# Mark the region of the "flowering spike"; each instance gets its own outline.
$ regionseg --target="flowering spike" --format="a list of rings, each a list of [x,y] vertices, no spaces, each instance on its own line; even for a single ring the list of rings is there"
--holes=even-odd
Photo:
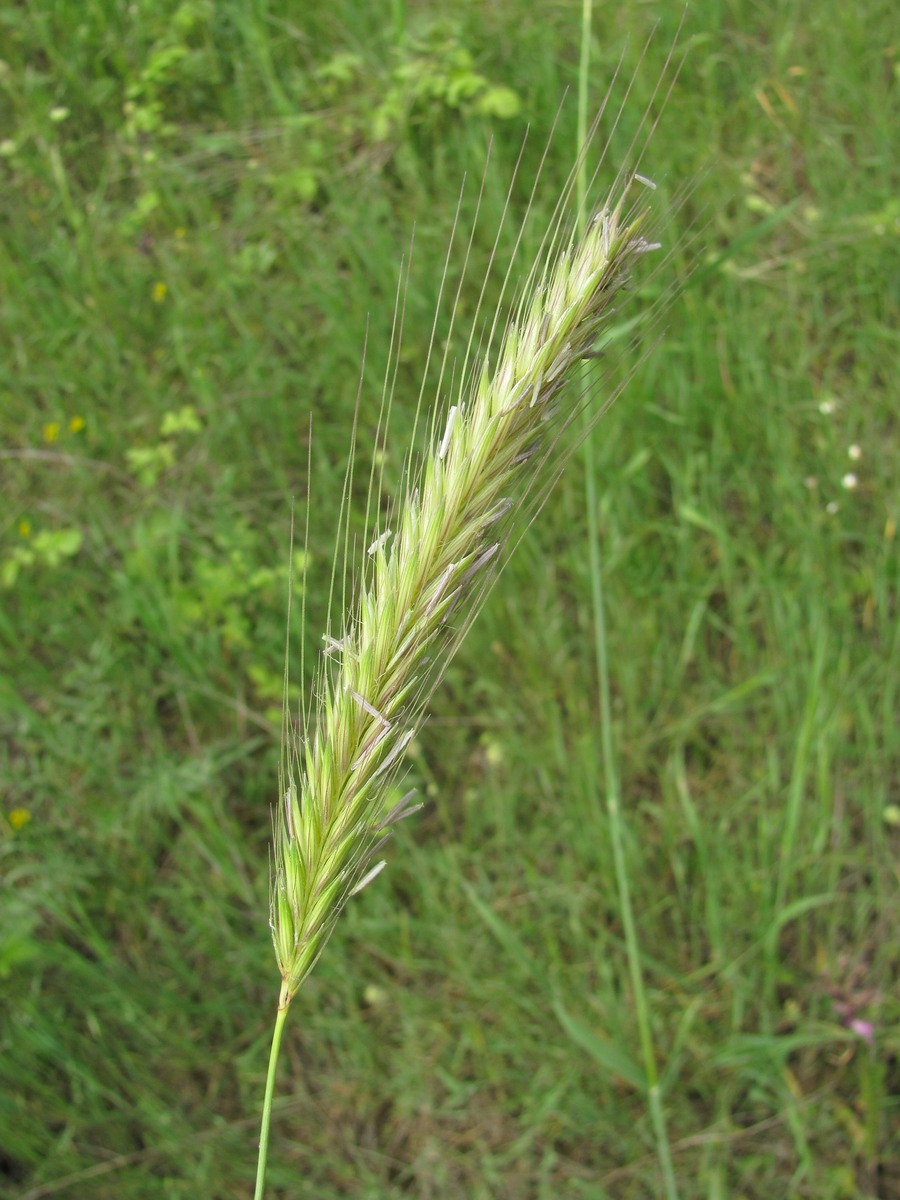
[[[492,579],[509,542],[509,531],[497,522],[525,502],[531,491],[546,488],[555,471],[545,467],[546,453],[578,407],[559,405],[560,390],[582,360],[592,355],[603,322],[641,255],[655,246],[642,238],[645,212],[624,220],[620,203],[600,210],[579,241],[565,245],[533,278],[499,343],[493,369],[484,350],[473,353],[463,376],[471,385],[448,411],[443,431],[434,441],[417,478],[411,479],[394,524],[396,535],[377,533],[365,555],[355,603],[339,640],[327,635],[316,693],[320,699],[311,738],[287,748],[283,804],[277,810],[272,912],[273,938],[287,1004],[316,961],[345,902],[380,873],[385,863],[373,861],[391,826],[415,810],[407,798],[390,808],[391,784],[419,724],[427,700],[460,637],[447,618],[462,611],[462,632],[483,599]]]

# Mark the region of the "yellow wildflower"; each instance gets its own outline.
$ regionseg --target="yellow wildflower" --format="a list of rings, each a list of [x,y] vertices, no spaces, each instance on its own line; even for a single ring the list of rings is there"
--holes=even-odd
[[[163,281],[157,281],[154,285],[152,295],[155,303],[162,303],[167,294],[167,284]]]
[[[8,813],[8,820],[13,829],[18,830],[24,827],[31,819],[31,814],[26,808],[15,808]]]
[[[70,418],[68,425],[69,431],[73,433],[77,433],[84,429],[86,422],[82,416],[78,415],[75,415]]]
[[[43,436],[46,443],[53,443],[58,439],[61,427],[59,422],[54,421],[44,425],[43,430]]]

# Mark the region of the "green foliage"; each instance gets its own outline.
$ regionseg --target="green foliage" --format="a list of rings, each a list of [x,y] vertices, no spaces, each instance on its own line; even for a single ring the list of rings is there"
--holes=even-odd
[[[493,156],[454,328],[443,314],[435,335],[461,354],[528,117],[532,130],[498,256],[502,274],[557,107],[577,64],[578,6],[455,3],[384,10],[352,0],[316,5],[60,2],[0,8],[0,178],[4,199],[0,294],[6,352],[0,358],[0,570],[15,577],[0,594],[0,980],[0,1196],[191,1200],[250,1194],[270,1018],[278,991],[266,922],[292,501],[299,546],[309,517],[308,559],[294,564],[293,713],[322,644],[341,485],[357,397],[357,481],[350,531],[362,537],[363,490],[373,463],[384,470],[389,502],[400,478],[461,178],[479,179],[489,132]],[[627,860],[681,1196],[891,1197],[898,1194],[897,808],[898,546],[896,407],[896,58],[893,5],[767,6],[702,2],[687,13],[683,72],[643,170],[657,182],[659,203],[693,189],[662,235],[670,259],[644,289],[649,302],[677,275],[687,285],[651,358],[599,430],[598,490]],[[582,490],[577,468],[549,499],[434,700],[434,719],[409,750],[425,810],[398,833],[386,872],[350,906],[286,1033],[270,1168],[273,1197],[633,1198],[659,1195],[608,835],[594,816],[600,786]],[[653,13],[626,4],[597,11],[592,98],[599,104],[623,49],[628,78]],[[646,106],[680,8],[652,4],[663,26],[639,75],[598,184],[605,190]],[[523,249],[535,249],[575,155],[574,115],[564,106]],[[398,270],[417,227],[389,436],[376,438]],[[466,245],[478,186],[464,195],[458,237]],[[508,87],[521,109],[499,120],[490,111]],[[451,255],[445,298],[455,297],[461,256]]]
[[[126,87],[123,109],[125,136],[137,144],[142,137],[166,138],[176,132],[176,124],[166,119],[165,107],[167,95],[188,92],[198,85],[214,85],[219,82],[215,61],[208,46],[214,10],[212,0],[185,0],[166,21],[161,21],[158,35],[147,48],[145,60]],[[155,6],[145,6],[143,16],[153,17]]]
[[[0,88],[5,83],[13,115],[0,149],[22,188],[34,187],[36,176],[56,189],[74,224],[82,220],[72,194],[79,180],[89,185],[90,169],[102,171],[112,192],[130,199],[114,206],[121,231],[129,238],[157,227],[166,212],[178,211],[191,187],[206,187],[227,161],[227,189],[261,190],[279,205],[311,205],[336,175],[377,158],[384,166],[395,157],[426,155],[448,126],[475,117],[503,121],[516,117],[522,102],[514,90],[480,71],[457,21],[426,21],[375,58],[344,48],[299,62],[294,37],[286,39],[293,61],[287,87],[276,81],[268,39],[273,34],[239,5],[213,5],[209,0],[139,4],[120,37],[101,4],[80,12],[74,44],[61,14],[58,26],[48,14],[33,27],[6,17],[16,28],[13,50],[26,45],[28,37],[55,38],[72,52],[57,62],[58,80],[34,69],[17,54],[0,66]],[[248,79],[246,64],[255,58],[259,75]],[[236,108],[232,97],[244,97],[244,106]]]
[[[81,548],[83,537],[81,530],[74,528],[52,530],[41,530],[31,536],[26,544],[15,546],[10,550],[0,566],[0,581],[5,589],[14,586],[22,570],[40,566],[51,569],[59,566],[65,559],[73,557]]]
[[[381,100],[374,109],[370,127],[372,136],[377,143],[394,137],[408,125],[425,125],[432,134],[440,127],[442,115],[446,112],[510,119],[518,115],[522,102],[511,87],[494,85],[476,69],[472,54],[461,43],[452,25],[436,25],[414,38],[397,55]]]
[[[143,447],[131,447],[125,452],[129,468],[145,488],[152,488],[159,482],[160,476],[176,464],[176,441],[180,435],[195,435],[202,432],[202,426],[194,407],[189,405],[176,412],[168,412],[164,414],[160,423],[161,440],[154,445]]]

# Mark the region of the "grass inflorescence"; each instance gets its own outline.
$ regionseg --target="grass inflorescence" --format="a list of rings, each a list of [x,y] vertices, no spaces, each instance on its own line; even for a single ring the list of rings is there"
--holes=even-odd
[[[562,433],[576,424],[586,395],[584,365],[594,358],[640,257],[661,247],[644,236],[650,209],[630,198],[631,189],[656,186],[640,173],[627,174],[618,199],[608,201],[575,236],[561,242],[567,199],[585,172],[586,144],[544,240],[544,258],[533,267],[519,300],[504,325],[498,309],[483,347],[473,351],[474,333],[459,372],[461,385],[445,411],[443,427],[431,416],[432,441],[418,469],[409,464],[402,493],[365,550],[348,616],[340,616],[340,637],[325,634],[326,648],[314,687],[315,703],[296,728],[288,714],[288,668],[286,664],[280,799],[275,816],[275,862],[270,922],[282,983],[265,1095],[256,1196],[263,1196],[275,1074],[287,1008],[321,953],[347,900],[378,875],[387,862],[375,859],[399,822],[420,808],[413,790],[397,801],[392,787],[407,748],[418,731],[426,703],[507,556],[514,531],[521,528],[536,493],[545,497],[564,460]],[[585,409],[582,431],[594,424]],[[372,509],[372,476],[367,507]]]
[[[897,712],[896,167],[896,41],[893,5],[766,6],[696,0],[686,13],[681,81],[641,171],[655,180],[654,211],[675,214],[661,253],[643,258],[628,311],[648,311],[671,281],[687,282],[655,348],[596,431],[589,501],[576,471],[529,493],[512,554],[405,749],[409,780],[385,795],[382,819],[412,786],[424,809],[394,829],[389,869],[346,908],[288,1023],[273,1110],[268,1195],[335,1200],[341,1196],[636,1200],[664,1193],[606,800],[592,631],[590,521],[599,533],[622,859],[673,1167],[681,1198],[897,1196]],[[0,872],[0,1194],[12,1200],[190,1200],[250,1194],[276,975],[267,929],[269,816],[279,766],[290,496],[313,495],[309,536],[296,553],[292,655],[318,659],[323,629],[342,640],[343,561],[328,604],[334,528],[348,529],[349,563],[375,565],[364,551],[397,522],[407,487],[424,347],[449,366],[429,446],[441,448],[487,266],[504,223],[483,311],[493,312],[529,198],[506,187],[530,123],[519,180],[533,180],[562,94],[576,82],[579,5],[447,4],[376,6],[341,0],[322,8],[171,1],[129,7],[59,3],[12,7],[0,17],[0,176],[5,201],[0,280],[5,352],[0,358]],[[611,165],[624,164],[675,31],[671,5],[597,9],[589,108],[598,106],[623,51],[629,79],[652,11],[663,19],[619,124],[600,125]],[[520,250],[532,261],[580,145],[569,103],[548,151]],[[465,280],[453,260],[445,270],[454,323],[433,324],[452,230],[473,228],[472,192],[456,207],[461,177],[478,178],[490,139],[494,148]],[[415,259],[404,301],[402,347],[391,357],[397,266],[415,224]],[[634,365],[626,331],[600,361],[614,391]],[[290,679],[294,713],[315,682],[302,665]],[[348,439],[355,427],[356,485],[343,489]],[[380,425],[382,379],[394,398],[389,439]],[[367,476],[382,506],[363,519]],[[700,222],[704,238],[686,255],[684,231]]]
[[[389,836],[389,827],[412,810],[406,798],[386,809],[403,752],[417,730],[423,702],[444,666],[449,643],[484,591],[484,580],[501,563],[508,517],[524,505],[535,462],[545,461],[554,423],[567,424],[559,396],[574,370],[592,352],[614,300],[630,278],[636,260],[652,247],[641,234],[647,211],[622,215],[623,203],[598,212],[579,241],[560,250],[526,294],[519,311],[505,330],[495,364],[486,359],[463,373],[474,376],[447,411],[446,423],[394,515],[391,527],[374,533],[358,599],[339,639],[329,635],[326,665],[317,682],[318,706],[311,733],[288,747],[276,827],[276,859],[272,917],[276,955],[284,983],[281,1002],[286,1007],[316,959],[344,903],[381,865],[372,860]]]

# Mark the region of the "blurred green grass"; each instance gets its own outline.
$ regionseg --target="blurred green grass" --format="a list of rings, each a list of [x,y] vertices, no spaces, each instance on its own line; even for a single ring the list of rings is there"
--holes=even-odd
[[[331,5],[316,16],[265,3],[57,4],[8,6],[0,15],[0,169],[5,197],[0,282],[5,351],[0,364],[0,693],[3,907],[0,941],[0,1195],[226,1199],[249,1193],[276,979],[267,925],[269,811],[275,784],[291,497],[313,496],[305,642],[312,662],[324,620],[331,550],[367,327],[358,478],[383,451],[389,487],[399,476],[462,174],[479,176],[491,134],[494,160],[474,253],[484,263],[526,124],[532,123],[511,229],[578,56],[579,4]],[[646,163],[664,202],[697,181],[666,238],[702,234],[672,265],[691,282],[667,318],[663,341],[600,427],[598,476],[614,694],[632,883],[681,1195],[899,1197],[897,596],[897,180],[891,157],[898,74],[890,8],[705,2],[691,6],[681,38],[688,59]],[[429,806],[398,835],[387,873],[348,912],[293,1013],[285,1045],[270,1167],[272,1196],[645,1197],[659,1195],[608,838],[594,816],[601,777],[582,487],[574,471],[552,495],[449,673],[411,764]],[[610,161],[638,123],[679,19],[665,5],[597,13],[592,75],[598,104],[622,51],[628,76],[654,20],[660,21]],[[417,233],[391,440],[372,446],[399,269],[414,223]],[[574,158],[574,103],[563,108],[530,236],[533,247]],[[477,298],[477,271],[461,300],[459,339]],[[848,1026],[855,1018],[875,1026],[872,1047]]]

